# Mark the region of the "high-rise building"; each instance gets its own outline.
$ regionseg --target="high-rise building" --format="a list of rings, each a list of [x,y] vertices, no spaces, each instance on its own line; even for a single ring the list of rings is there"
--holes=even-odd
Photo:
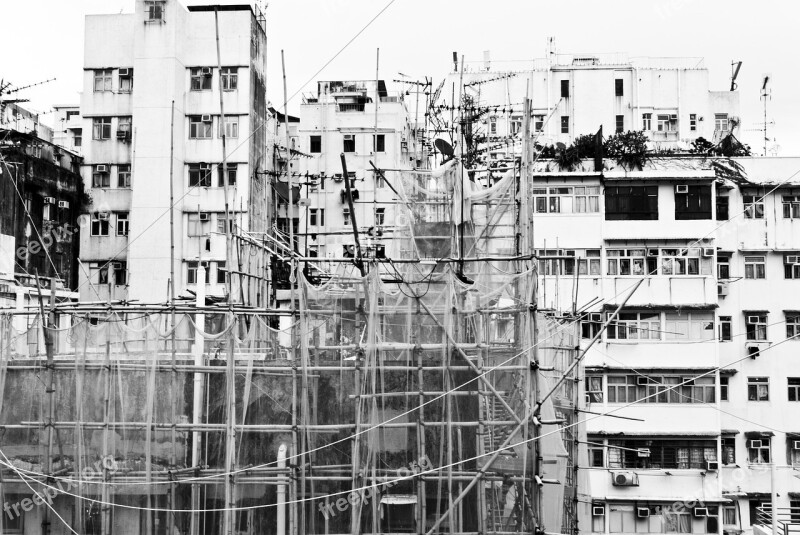
[[[178,296],[205,283],[207,295],[222,297],[226,292],[226,278],[231,270],[248,271],[241,267],[227,265],[226,224],[237,231],[263,232],[267,227],[270,190],[265,174],[265,124],[266,118],[265,71],[266,43],[265,20],[259,9],[249,5],[183,6],[176,0],[136,0],[134,13],[87,16],[85,34],[84,85],[80,109],[86,164],[82,170],[90,197],[91,231],[82,236],[81,259],[88,270],[80,285],[82,299],[133,298],[145,302],[162,302],[167,298],[170,279]],[[245,294],[233,289],[239,299]]]

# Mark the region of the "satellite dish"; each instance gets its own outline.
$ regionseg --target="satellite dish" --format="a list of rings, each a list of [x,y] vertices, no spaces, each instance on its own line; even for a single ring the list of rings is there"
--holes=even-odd
[[[452,146],[448,142],[441,138],[437,138],[434,142],[434,146],[439,152],[445,156],[450,157],[454,157],[454,150]]]

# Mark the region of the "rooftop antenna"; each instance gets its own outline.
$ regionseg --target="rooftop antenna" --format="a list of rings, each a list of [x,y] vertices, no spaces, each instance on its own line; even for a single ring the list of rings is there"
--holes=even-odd
[[[454,67],[454,72],[458,72],[458,55],[457,51],[453,51],[452,55]]]
[[[738,76],[740,69],[742,65],[742,61],[735,61],[731,63],[732,73],[730,91],[734,91],[738,89],[738,84],[736,84],[736,80]]]
[[[763,126],[764,156],[767,156],[767,144],[769,140],[767,131],[768,127],[767,114],[767,103],[771,98],[771,88],[768,88],[768,84],[771,79],[771,74],[764,74],[760,97],[764,102],[764,121]]]

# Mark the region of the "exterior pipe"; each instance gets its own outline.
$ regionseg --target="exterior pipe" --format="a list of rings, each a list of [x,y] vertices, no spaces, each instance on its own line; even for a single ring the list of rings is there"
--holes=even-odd
[[[286,535],[286,528],[285,530],[286,520],[285,505],[286,501],[287,485],[283,482],[278,485],[277,492],[277,520],[276,535]],[[282,470],[286,468],[286,462],[288,447],[286,443],[281,443],[278,450],[277,461],[277,465],[278,469]],[[281,477],[282,481],[286,481],[285,477]]]

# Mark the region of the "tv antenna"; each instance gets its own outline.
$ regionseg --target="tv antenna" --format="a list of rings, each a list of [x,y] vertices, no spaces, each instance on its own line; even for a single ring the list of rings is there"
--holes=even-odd
[[[771,98],[771,88],[767,87],[772,77],[768,74],[763,75],[763,81],[760,96],[764,102],[764,113],[763,132],[764,152],[764,156],[767,156],[767,144],[769,140],[768,133],[767,108],[767,103]]]
[[[730,91],[736,91],[739,85],[735,83],[742,65],[742,61],[735,61],[731,63],[732,71]]]

